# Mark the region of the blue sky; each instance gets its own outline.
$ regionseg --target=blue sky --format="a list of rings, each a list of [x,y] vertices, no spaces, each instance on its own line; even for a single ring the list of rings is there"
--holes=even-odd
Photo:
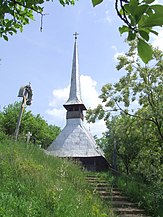
[[[47,14],[43,19],[43,31],[40,33],[40,17],[37,13],[35,16],[35,21],[31,21],[29,25],[24,27],[24,31],[15,35],[10,37],[8,43],[0,38],[0,56],[1,60],[0,65],[1,82],[0,101],[0,109],[7,105],[22,100],[17,97],[20,86],[28,84],[30,81],[33,91],[33,100],[32,105],[28,108],[34,114],[40,114],[49,123],[64,127],[65,123],[65,112],[63,106],[68,97],[71,72],[74,40],[73,32],[79,32],[78,43],[79,59],[81,79],[82,97],[86,107],[95,107],[99,102],[98,96],[103,85],[109,82],[114,83],[123,75],[122,71],[117,72],[115,67],[116,63],[115,57],[119,53],[127,51],[127,46],[124,41],[124,37],[121,37],[118,31],[118,27],[122,25],[122,21],[118,18],[114,9],[114,0],[106,0],[102,3],[94,8],[93,7],[90,0],[84,1],[80,0],[73,6],[62,7],[57,1],[45,3],[45,13]],[[86,125],[91,128],[92,134],[98,134],[104,130],[104,123],[99,122],[95,125]],[[154,39],[155,46],[163,44],[162,30],[158,39]]]

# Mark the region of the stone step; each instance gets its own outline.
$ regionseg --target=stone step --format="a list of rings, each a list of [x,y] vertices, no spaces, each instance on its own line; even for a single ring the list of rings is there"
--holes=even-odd
[[[111,196],[107,195],[100,195],[100,198],[103,200],[111,200],[113,198]]]
[[[115,190],[113,189],[112,188],[111,193],[113,196],[118,195],[122,195],[122,194],[119,190]]]
[[[137,214],[142,215],[146,214],[145,213],[143,209],[136,208],[130,207],[120,208],[116,207],[118,208],[113,208],[113,211],[118,214],[122,214],[120,215],[124,214],[122,215],[130,214],[139,215]]]
[[[113,198],[112,199],[112,201],[128,201],[128,197],[123,195],[113,195],[109,197]]]
[[[99,186],[94,186],[96,187],[92,186],[93,189],[94,187],[94,190],[98,192],[99,191],[107,191],[111,193],[110,188],[110,186],[101,186],[103,187]]]
[[[99,177],[96,175],[91,174],[90,176],[88,173],[86,177]]]
[[[94,181],[95,179],[95,181],[99,179],[96,177],[86,177],[87,182],[88,181],[93,180]]]
[[[92,180],[90,179],[95,180],[102,180],[106,181],[107,180],[101,177],[95,176],[88,176],[87,175],[86,180],[90,180],[88,179]]]
[[[128,197],[124,196],[117,196],[113,197],[108,194],[109,195],[100,195],[101,199],[111,201],[127,201],[128,199]]]
[[[96,178],[86,178],[87,181],[92,181],[93,182],[99,180]]]
[[[102,184],[106,184],[108,183],[104,180],[99,180],[91,179],[86,180],[90,183],[95,184],[93,183],[97,183],[98,185],[98,183]]]
[[[95,191],[101,196],[109,196],[110,194],[110,192],[106,191]]]
[[[99,183],[94,183],[94,187],[95,186],[100,188],[101,187],[109,187],[111,190],[111,187],[109,183],[103,183],[97,182]]]
[[[93,183],[90,183],[91,188],[97,189],[101,190],[99,189],[110,189],[111,188],[109,184]]]
[[[120,191],[119,188],[115,187],[112,187],[112,190],[116,191]]]
[[[122,207],[120,208],[129,207],[136,207],[137,205],[137,203],[133,203],[128,201],[112,201],[112,206],[115,207]]]
[[[143,214],[137,214],[139,215],[131,214],[121,214],[123,215],[118,215],[118,217],[149,217],[151,216],[147,216]]]

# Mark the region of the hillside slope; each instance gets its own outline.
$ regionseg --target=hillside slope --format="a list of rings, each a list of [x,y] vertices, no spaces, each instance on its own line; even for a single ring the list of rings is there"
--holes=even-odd
[[[73,162],[45,155],[43,151],[34,146],[15,142],[4,138],[0,138],[0,216],[5,217],[53,217],[51,216],[60,217],[103,217],[108,216],[106,208],[99,199],[95,197],[89,189],[85,179],[85,173],[81,170],[80,166],[73,163]]]

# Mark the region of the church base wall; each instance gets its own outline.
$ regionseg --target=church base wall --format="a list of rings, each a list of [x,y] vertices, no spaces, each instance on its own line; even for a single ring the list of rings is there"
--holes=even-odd
[[[72,158],[72,160],[79,161],[84,168],[89,171],[99,172],[106,171],[110,168],[109,164],[104,157],[100,156],[98,157],[80,157]]]

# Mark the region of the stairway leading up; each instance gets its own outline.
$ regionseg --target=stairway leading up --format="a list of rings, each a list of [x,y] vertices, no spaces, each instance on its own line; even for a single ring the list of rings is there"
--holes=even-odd
[[[110,204],[114,213],[115,213],[115,216],[122,217],[150,217],[146,215],[145,214],[145,210],[141,208],[139,208],[138,204],[130,201],[130,199],[126,196],[117,188],[112,186],[111,183],[104,178],[101,177],[94,173],[95,174],[87,175],[87,180],[92,188],[94,193],[98,194],[100,198]]]

